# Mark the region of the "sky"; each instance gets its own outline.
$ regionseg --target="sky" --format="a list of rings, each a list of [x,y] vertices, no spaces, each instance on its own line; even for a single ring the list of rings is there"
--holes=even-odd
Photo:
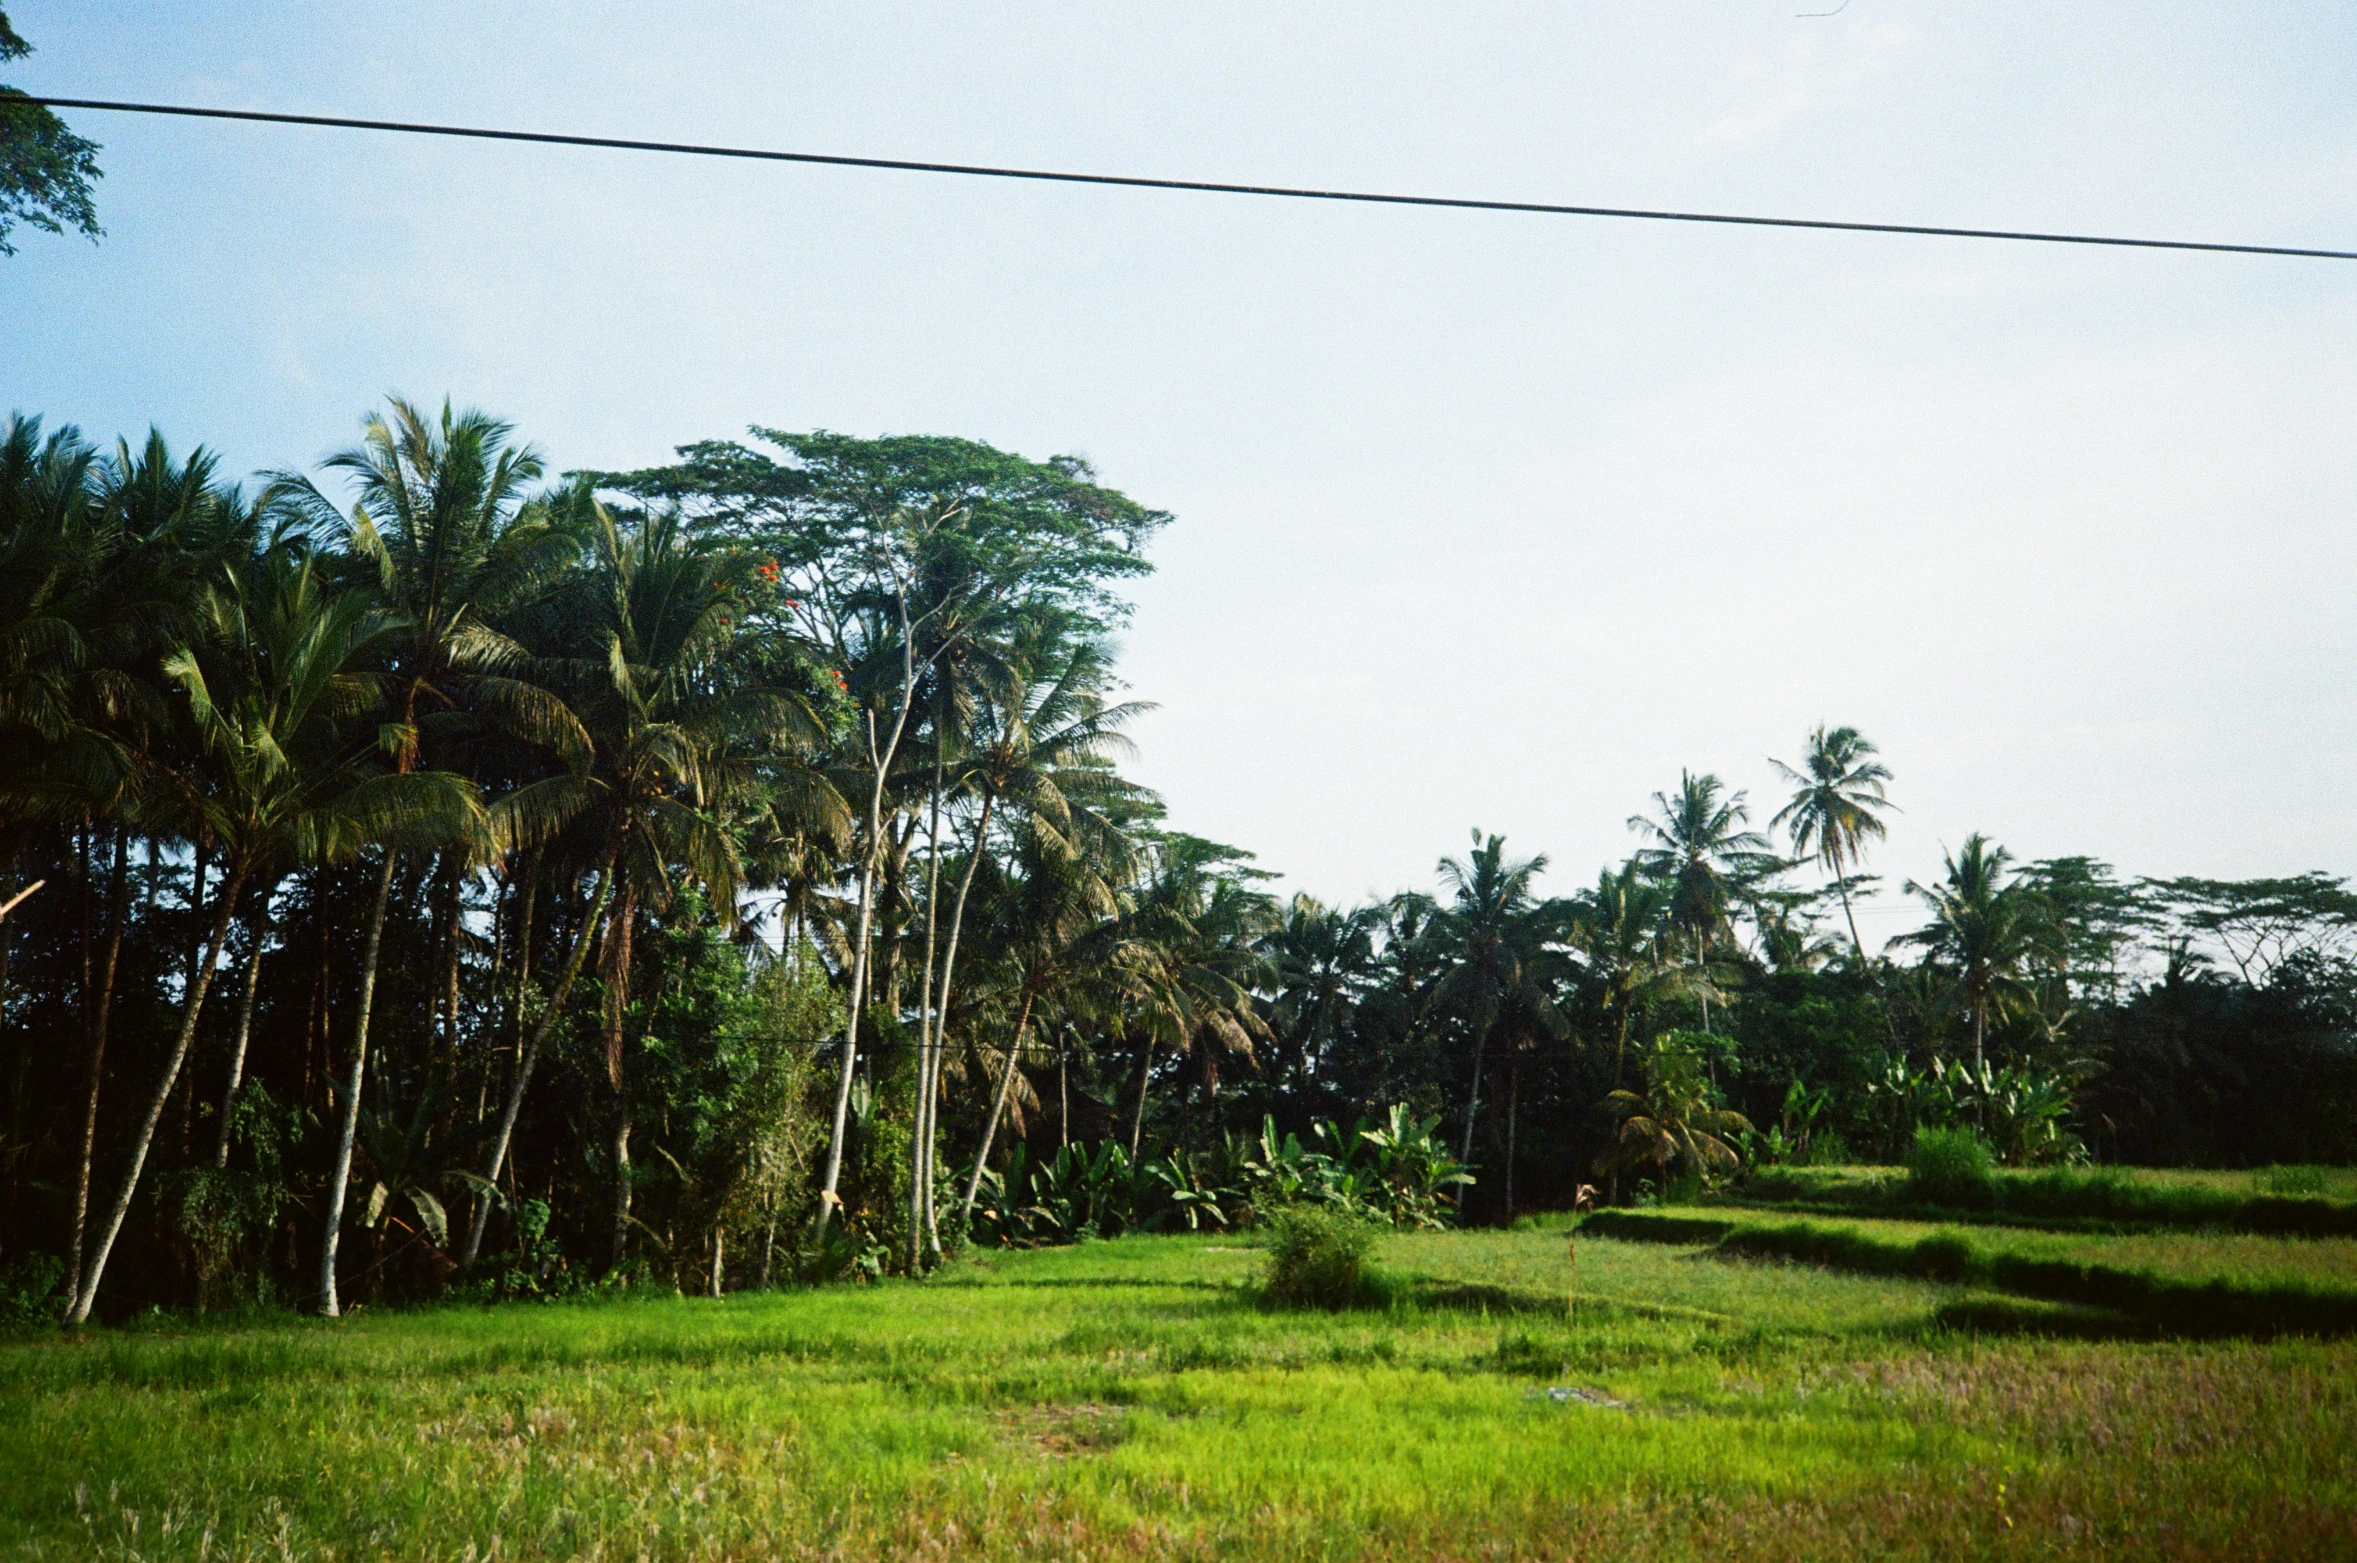
[[[76,113],[68,122],[102,144],[101,245],[25,232],[0,267],[0,403],[89,431],[211,444],[236,472],[317,462],[388,392],[497,410],[562,468],[626,468],[749,426],[968,435],[1029,455],[1079,454],[1140,501],[1173,513],[1123,643],[1141,779],[1166,795],[1173,825],[1249,848],[1291,888],[1342,902],[1422,886],[1477,826],[1553,863],[1542,888],[1567,893],[1633,847],[1625,821],[1688,768],[1722,775],[1764,824],[1813,724],[1858,726],[1897,775],[1868,940],[1919,923],[1895,889],[1979,829],[2025,858],[2086,852],[2135,875],[2357,873],[2356,263],[1712,228],[1083,189]],[[2357,13],[2339,4],[1943,7],[1883,0],[1612,4],[552,5],[14,4],[9,19],[40,51],[6,72],[24,90],[947,161],[1531,200],[2357,248]]]

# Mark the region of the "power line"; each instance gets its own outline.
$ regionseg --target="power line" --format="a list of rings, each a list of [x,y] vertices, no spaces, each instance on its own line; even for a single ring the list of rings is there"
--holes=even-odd
[[[1615,219],[2341,260],[2357,260],[2357,251],[2256,244],[1628,208],[1216,182],[949,163],[395,121],[91,99],[10,95],[9,101],[53,107],[309,127],[364,130],[482,140],[1081,185],[1381,205]]]

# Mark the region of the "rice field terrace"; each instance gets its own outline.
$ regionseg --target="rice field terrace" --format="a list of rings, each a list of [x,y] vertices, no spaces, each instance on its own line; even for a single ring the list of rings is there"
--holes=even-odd
[[[1251,1235],[1146,1237],[970,1255],[927,1280],[733,1295],[363,1313],[348,1319],[168,1325],[0,1345],[0,1547],[25,1558],[1955,1558],[2346,1558],[2357,1554],[2357,1343],[2326,1335],[2199,1339],[2047,1331],[2003,1289],[1746,1254],[1727,1241],[1578,1240],[1576,1310],[1563,1220],[1506,1230],[1389,1235],[1374,1251],[1375,1305],[1333,1312],[1278,1310],[1260,1292],[1265,1257]],[[2349,1242],[2208,1234],[2096,1237],[2006,1231],[2002,1246],[2202,1279],[2256,1277],[2357,1290]],[[1904,1247],[1939,1229],[1860,1218],[1853,1234]],[[1718,1207],[1660,1216],[1770,1226],[1783,1217]]]

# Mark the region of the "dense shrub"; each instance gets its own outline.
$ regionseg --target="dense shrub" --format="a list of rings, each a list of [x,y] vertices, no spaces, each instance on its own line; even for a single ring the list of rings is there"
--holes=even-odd
[[[1997,1201],[1997,1183],[1992,1152],[1986,1140],[1975,1131],[1961,1128],[1942,1129],[1920,1128],[1907,1159],[1906,1197],[1915,1202],[1972,1209],[1988,1208]]]
[[[1368,1289],[1367,1259],[1376,1233],[1371,1225],[1360,1218],[1314,1207],[1294,1207],[1277,1211],[1268,1219],[1267,1297],[1281,1306],[1341,1309],[1356,1303]]]
[[[0,1267],[0,1332],[54,1325],[62,1311],[66,1263],[53,1255],[34,1253]]]
[[[2258,1175],[2259,1186],[2266,1195],[2282,1198],[2322,1197],[2326,1192],[2325,1168],[2314,1165],[2274,1165],[2263,1169]]]

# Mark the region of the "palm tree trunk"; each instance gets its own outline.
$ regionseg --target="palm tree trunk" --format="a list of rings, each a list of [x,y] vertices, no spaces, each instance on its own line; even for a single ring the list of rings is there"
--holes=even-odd
[[[111,1001],[124,924],[127,919],[127,834],[118,829],[115,835],[114,860],[110,876],[109,901],[110,930],[106,952],[101,961],[90,1023],[84,1082],[83,1119],[73,1217],[69,1275],[77,1283],[82,1272],[89,1198],[92,1189],[95,1146],[104,1054],[108,1042]]]
[[[245,869],[241,863],[231,874],[220,896],[206,953],[184,1005],[183,1020],[165,1072],[149,1101],[120,1190],[78,1286],[67,1323],[74,1325],[85,1323],[90,1313],[111,1251],[134,1196],[145,1161],[193,1041],[202,1007],[224,945],[235,900],[243,885]]]
[[[619,1104],[612,1146],[615,1182],[608,1274],[620,1274],[626,1259],[628,1232],[631,1215],[632,1181],[629,1144],[634,1125],[627,1099]]]
[[[1848,892],[1846,875],[1839,872],[1837,867],[1836,881],[1848,925],[1853,937],[1853,943],[1861,969],[1866,969],[1867,962],[1862,943],[1854,917],[1854,912]]]
[[[632,1193],[629,1145],[633,1122],[626,1065],[624,1026],[631,969],[635,895],[626,887],[605,932],[603,1022],[605,1059],[610,1086],[615,1096],[616,1123],[612,1145],[615,1183],[609,1271],[619,1273],[626,1257]]]
[[[267,936],[267,892],[263,906],[255,920],[254,947],[250,955],[241,1001],[239,1018],[221,1108],[214,1162],[217,1171],[225,1168],[230,1148],[233,1107],[240,1088],[256,1000],[263,945]]]
[[[1478,1038],[1459,1161],[1469,1163],[1479,1099],[1483,1063],[1488,1039],[1488,1029],[1485,1025]],[[1464,1186],[1459,1185],[1458,1201],[1461,1211],[1464,1199]]]
[[[464,874],[455,853],[445,854],[445,899],[442,936],[443,962],[439,1008],[442,1020],[442,1050],[441,1073],[444,1084],[440,1110],[434,1120],[435,1137],[445,1140],[453,1127],[461,1086],[462,932]]]
[[[723,1295],[724,1272],[723,1234],[720,1225],[716,1222],[712,1236],[711,1261],[709,1277],[709,1295],[716,1299]]]
[[[986,792],[979,812],[973,841],[954,905],[942,964],[931,1084],[928,1089],[929,1105],[929,1157],[937,1157],[937,1108],[946,1056],[945,1029],[953,992],[954,971],[969,894],[983,850],[995,797]],[[925,1221],[928,1251],[936,1260],[941,1254],[933,1179],[927,1179]]]
[[[1133,1118],[1133,1123],[1128,1152],[1134,1162],[1142,1136],[1142,1126],[1151,1074],[1151,1057],[1154,1045],[1152,1037],[1149,1033],[1141,1062],[1140,1086]]]
[[[586,959],[595,930],[604,911],[615,875],[616,854],[609,853],[590,905],[576,934],[565,968],[541,1018],[528,1041],[520,1042],[517,1062],[483,1176],[487,1184],[496,1185],[506,1161],[521,1104],[540,1051],[561,1012]],[[487,1195],[480,1197],[460,1259],[461,1265],[473,1264],[479,1253],[492,1203]],[[518,1032],[523,1027],[523,976],[519,975]],[[527,909],[526,938],[530,935]]]
[[[209,865],[209,850],[201,836],[192,849],[192,874],[189,904],[191,931],[187,953],[185,987],[193,987],[203,948],[198,921],[203,905]],[[184,1161],[189,1157],[192,1139],[196,1070],[187,1070],[184,1075],[180,1093],[180,1151]]]
[[[1974,1058],[1973,1077],[1975,1090],[1978,1094],[1976,1121],[1984,1137],[1987,1130],[1987,1095],[1983,1063],[1986,1016],[1986,999],[1977,999],[1973,1006],[1974,1036]]]
[[[996,1130],[1004,1111],[1019,1062],[1022,1045],[1033,1003],[1033,995],[1026,993],[997,1092],[964,1194],[961,1213],[962,1221],[970,1225],[972,1211],[977,1199],[979,1183],[993,1145]]]
[[[931,1075],[937,1025],[935,979],[938,914],[940,814],[944,781],[944,750],[940,720],[936,714],[934,741],[936,761],[928,818],[928,855],[925,948],[920,1010],[919,1068],[912,1119],[911,1178],[907,1259],[912,1275],[923,1261],[925,1217],[932,1174]]]
[[[515,918],[516,976],[513,992],[513,1040],[508,1062],[510,1075],[520,1066],[525,1046],[526,1000],[530,990],[538,884],[540,877],[540,856],[536,850],[527,865],[521,907]]]
[[[1515,1216],[1514,1177],[1518,1127],[1518,1098],[1519,1068],[1517,1062],[1510,1070],[1509,1097],[1509,1123],[1504,1174],[1505,1219],[1510,1226]]]
[[[876,750],[873,713],[866,718],[873,775],[867,834],[861,874],[851,988],[841,1069],[832,1117],[830,1139],[814,1233],[823,1236],[840,1201],[838,1191],[848,1120],[849,1104],[858,1058],[858,1036],[869,979],[876,882],[883,851],[882,801],[889,767],[906,723],[914,682],[912,673],[904,684],[900,711],[889,742],[880,756]]]
[[[765,1225],[762,1252],[756,1285],[759,1290],[767,1291],[771,1283],[773,1258],[775,1246],[776,1206],[774,1195],[765,1198]]]
[[[323,1316],[333,1318],[341,1316],[335,1275],[342,1217],[359,1114],[383,925],[398,854],[388,849],[380,872],[364,949],[360,996],[350,1068],[346,1078],[335,1158],[328,1187],[321,1252],[319,1295]]]

